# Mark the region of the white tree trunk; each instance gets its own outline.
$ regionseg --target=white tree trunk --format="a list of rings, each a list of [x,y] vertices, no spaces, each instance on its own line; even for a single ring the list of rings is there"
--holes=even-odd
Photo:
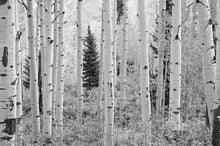
[[[52,0],[45,0],[45,22],[46,26],[45,31],[45,39],[46,44],[45,55],[44,65],[45,63],[44,72],[44,85],[43,104],[43,134],[46,141],[50,140],[52,132],[52,73],[53,55],[53,51],[52,28]]]
[[[145,0],[138,0],[137,5],[138,5],[137,12],[138,19],[139,25],[138,23],[139,33],[139,49],[140,69],[140,81],[141,95],[141,99],[142,117],[142,121],[145,134],[145,145],[147,142],[147,145],[151,145],[150,134],[151,136],[151,119],[150,121],[151,113],[151,103],[149,85],[149,68],[148,45],[147,26],[146,16],[145,7]]]
[[[39,34],[40,22],[39,24],[40,16],[40,6],[39,2],[35,2],[37,3],[36,10],[35,9],[36,13],[35,11],[36,14],[34,18],[35,18],[35,25],[36,23],[35,27],[36,33],[35,31],[36,36],[35,34],[35,40],[36,54],[36,59],[35,57],[36,61],[36,65],[37,71],[38,74],[38,61],[39,61],[38,57],[40,45],[39,36],[40,32]]]
[[[124,109],[125,104],[126,92],[126,82],[127,66],[127,60],[128,44],[128,11],[127,0],[123,0],[123,48],[122,53],[121,66],[121,70],[120,72],[121,76],[120,97],[120,118],[122,118],[122,113]]]
[[[10,146],[14,145],[14,141],[16,125],[16,99],[17,95],[16,91],[17,85],[16,68],[15,59],[15,39],[16,33],[15,35],[14,8],[14,1],[12,0],[8,0],[6,1],[1,1],[0,4],[0,17],[1,15],[0,22],[0,42],[1,50],[0,55],[1,53],[0,72],[0,99],[1,97],[0,106],[0,132],[0,145],[5,146]]]
[[[98,120],[99,124],[102,124],[103,122],[103,105],[102,107],[103,103],[102,105],[103,95],[103,76],[104,78],[103,73],[104,73],[103,70],[104,61],[103,57],[104,41],[104,24],[103,9],[103,3],[102,5],[102,15],[101,30],[101,38],[100,53],[100,59],[99,74],[99,86],[98,97],[98,101],[97,106],[98,104],[97,115],[97,122]]]
[[[219,134],[220,129],[219,124],[220,126],[220,118],[219,120],[220,112],[220,26],[218,26],[216,31],[218,40],[217,38],[216,55],[216,68],[215,85],[215,90],[214,107],[214,115],[213,119],[212,142],[213,146],[217,146],[220,145],[220,132]],[[217,15],[218,16],[217,23],[220,24],[220,2],[219,0],[217,4],[218,8]]]
[[[22,134],[23,136],[22,129],[22,86],[21,69],[21,57],[22,51],[20,46],[20,42],[21,32],[19,30],[18,15],[18,11],[17,6],[18,8],[17,1],[14,1],[15,10],[14,12],[15,22],[16,38],[15,49],[16,69],[16,73],[18,81],[17,86],[17,93],[16,104],[17,108],[16,113],[17,118],[16,139],[17,144],[20,145],[22,144],[21,140],[23,139]]]
[[[117,0],[114,0],[113,14],[112,19],[113,17],[112,21],[112,25],[113,37],[113,66],[114,64],[113,68],[114,82],[114,86],[118,85],[117,84]]]
[[[56,121],[55,116],[56,118],[55,114],[56,96],[57,98],[56,94],[57,76],[57,68],[58,62],[57,64],[57,59],[58,53],[57,55],[58,47],[58,20],[60,16],[58,18],[59,13],[58,4],[58,0],[54,0],[54,23],[53,30],[54,28],[53,33],[54,40],[53,49],[53,62],[52,79],[52,86],[53,90],[52,97],[52,122]]]
[[[45,15],[44,0],[40,0],[40,29],[39,27],[40,31],[40,45],[41,61],[41,83],[42,81],[41,90],[42,96],[43,96],[45,92],[44,91],[44,69],[45,55],[44,51],[45,53]]]
[[[82,123],[83,121],[82,115],[83,105],[83,87],[82,82],[83,76],[82,72],[83,68],[82,53],[82,40],[83,42],[82,33],[82,4],[82,0],[77,0],[77,48],[78,46],[77,51],[78,49],[77,54],[78,59],[77,68],[77,94],[78,98],[77,113],[77,119],[78,123]]]
[[[113,47],[112,38],[112,30],[111,11],[111,1],[109,0],[104,0],[104,25],[105,30],[104,33],[105,42],[104,57],[104,82],[105,102],[105,113],[104,132],[104,146],[112,146],[114,145],[113,136],[114,116],[114,94],[113,75],[113,66],[112,51]]]
[[[181,1],[177,0],[173,0],[172,14],[172,19],[171,38],[171,55],[170,73],[170,104],[169,102],[170,110],[170,119],[175,129],[179,129],[180,127],[180,110],[177,109],[180,108],[181,86]]]
[[[65,53],[64,50],[63,33],[64,19],[64,0],[59,0],[59,8],[60,14],[59,18],[58,41],[58,56],[57,81],[56,90],[58,99],[57,97],[56,100],[56,124],[58,133],[63,134],[63,106],[64,88],[64,53]]]
[[[35,39],[34,31],[35,29],[34,24],[33,5],[33,1],[31,0],[27,0],[27,10],[28,28],[28,46],[29,50],[30,72],[30,89],[31,101],[32,119],[32,133],[33,139],[32,137],[33,142],[36,142],[38,139],[40,135],[40,123],[39,106],[38,87],[37,67],[36,62],[36,52],[34,39]]]
[[[163,67],[164,69],[163,63],[165,42],[165,25],[166,7],[166,1],[164,0],[160,0],[159,3],[159,42],[158,59],[158,72],[157,83],[157,87],[156,98],[157,96],[156,103],[156,108],[157,114],[159,114],[160,108],[160,107],[163,103],[164,102],[162,98],[163,90],[164,90],[163,85]],[[164,110],[163,108],[162,110]]]
[[[210,126],[212,129],[213,115],[213,102],[215,95],[215,74],[214,55],[214,48],[213,39],[212,24],[209,23],[210,17],[209,4],[208,0],[199,0],[201,1],[197,2],[198,8],[198,14],[199,28],[199,32],[201,47],[203,53],[203,57],[204,75],[205,75],[204,82],[205,88],[206,100],[208,108],[208,111],[209,121],[211,125]]]

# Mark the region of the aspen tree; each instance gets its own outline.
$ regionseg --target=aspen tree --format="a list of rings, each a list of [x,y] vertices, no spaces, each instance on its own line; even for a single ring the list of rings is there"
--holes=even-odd
[[[159,114],[160,108],[160,107],[163,103],[164,102],[162,98],[163,90],[164,90],[163,85],[163,63],[165,42],[165,25],[166,5],[166,1],[164,0],[160,0],[159,3],[159,39],[160,37],[159,42],[158,59],[158,71],[157,84],[157,88],[156,97],[157,95],[156,104],[156,108],[157,114]],[[163,108],[162,110],[164,110]]]
[[[0,132],[0,145],[5,146],[10,145],[14,145],[15,132],[16,126],[16,99],[17,95],[16,91],[17,85],[16,68],[15,59],[15,36],[16,36],[15,32],[14,11],[14,1],[12,0],[1,0],[0,3],[0,17],[1,15],[0,22],[0,43],[1,49],[0,77],[0,96],[1,100],[0,105]]]
[[[113,39],[113,66],[114,64],[113,68],[114,82],[114,86],[118,85],[117,84],[117,0],[114,0],[113,14],[112,16],[113,20],[112,18],[112,23]]]
[[[102,5],[102,13],[101,28],[101,38],[100,53],[100,60],[99,75],[99,86],[98,97],[98,101],[97,106],[98,104],[97,115],[97,120],[99,123],[100,124],[104,123],[103,122],[103,118],[102,120],[103,114],[103,108],[102,104],[103,94],[103,69],[104,61],[103,57],[104,41],[104,24],[103,9],[103,2]]]
[[[55,108],[56,102],[56,93],[57,89],[56,91],[57,77],[57,57],[58,53],[57,55],[58,45],[58,17],[59,13],[58,4],[58,0],[54,0],[54,20],[53,24],[54,22],[53,30],[54,28],[53,33],[54,40],[53,49],[53,62],[52,79],[52,86],[53,90],[52,97],[52,122],[56,121],[55,120],[55,110],[56,106]]]
[[[105,113],[104,132],[104,146],[112,146],[114,145],[113,136],[114,116],[114,94],[113,75],[113,66],[112,51],[113,47],[112,40],[112,30],[111,11],[111,1],[109,0],[104,0],[103,3],[104,1],[103,8],[104,6],[103,12],[104,10],[104,29],[105,27],[104,36],[105,40],[104,59],[104,82],[105,102]]]
[[[35,31],[33,11],[33,1],[31,0],[27,0],[27,9],[28,27],[28,46],[29,50],[30,72],[30,89],[31,101],[32,119],[32,130],[33,142],[36,142],[38,139],[40,135],[40,123],[39,106],[38,89],[37,90],[38,84],[37,72],[36,57],[36,52],[34,39],[35,37],[34,33]]]
[[[38,62],[39,58],[38,60],[39,48],[40,44],[39,39],[39,29],[40,25],[39,27],[40,12],[40,7],[39,9],[40,6],[38,1],[35,2],[37,3],[36,6],[37,4],[36,9],[36,15],[35,16],[36,20],[35,21],[36,25],[34,26],[36,26],[35,29],[36,31],[35,32],[36,36],[35,34],[35,39],[36,53],[36,61],[37,63],[36,62],[37,72],[38,74]]]
[[[57,131],[62,134],[63,132],[63,103],[64,85],[64,48],[63,35],[64,17],[65,12],[64,11],[64,0],[59,0],[59,11],[60,11],[58,32],[58,56],[57,81],[56,90],[58,99],[57,97],[56,100],[56,121]]]
[[[147,142],[147,145],[151,145],[150,134],[151,136],[151,119],[150,121],[151,113],[151,103],[149,87],[149,64],[148,49],[148,45],[147,26],[146,16],[145,7],[145,0],[138,0],[137,3],[137,14],[138,18],[139,42],[139,49],[140,69],[140,80],[141,98],[142,118],[142,122],[145,134],[145,145]]]
[[[20,139],[21,140],[23,138],[22,135],[22,89],[21,66],[21,57],[22,51],[20,45],[20,38],[22,34],[21,33],[19,30],[18,17],[18,8],[17,1],[14,1],[14,5],[15,9],[14,13],[15,21],[15,30],[17,34],[16,35],[15,51],[16,73],[18,81],[17,84],[17,93],[16,104],[17,108],[16,112],[17,120],[16,125],[17,123],[16,133],[16,137],[17,143],[21,145]]]
[[[121,68],[120,75],[121,73],[121,78],[120,97],[121,95],[120,100],[120,115],[122,119],[122,111],[124,110],[126,94],[126,88],[125,86],[126,82],[127,66],[127,60],[128,44],[128,11],[127,0],[123,0],[123,46],[122,55],[121,64]]]
[[[45,60],[44,65],[45,63],[44,72],[44,84],[43,103],[43,134],[46,141],[49,141],[51,137],[52,131],[52,73],[53,55],[53,51],[52,28],[52,0],[45,0],[45,26],[46,24],[45,31],[45,40],[46,44],[45,55]]]
[[[77,48],[77,62],[77,94],[78,98],[77,113],[77,121],[80,123],[84,122],[83,121],[82,117],[83,103],[83,89],[82,82],[83,76],[82,72],[83,68],[82,55],[82,40],[83,42],[82,33],[82,4],[82,0],[77,0]]]
[[[41,90],[43,96],[44,93],[44,69],[45,55],[44,51],[45,53],[45,15],[44,0],[40,0],[40,29],[39,27],[40,31],[40,46],[41,62],[41,83],[42,81]]]
[[[198,11],[199,33],[202,52],[203,52],[203,59],[204,79],[205,90],[206,100],[206,104],[207,102],[209,120],[211,129],[212,129],[213,115],[213,102],[215,95],[215,74],[214,55],[214,48],[213,39],[212,24],[208,22],[210,22],[210,17],[209,4],[208,0],[201,0],[197,1]]]
[[[180,108],[181,86],[181,1],[177,0],[173,0],[172,3],[173,3],[172,10],[172,19],[171,38],[171,59],[170,68],[170,119],[175,129],[179,129],[180,127],[180,112],[178,109]]]
[[[215,90],[214,107],[214,113],[213,122],[212,139],[212,144],[213,146],[217,146],[220,145],[220,126],[219,128],[220,122],[220,118],[219,120],[220,112],[220,101],[219,103],[220,97],[220,38],[220,27],[219,24],[216,31],[217,35],[217,39],[216,54],[216,68],[215,85]],[[217,23],[220,24],[220,1],[218,1],[217,4],[218,7],[217,12],[218,20],[217,18]]]

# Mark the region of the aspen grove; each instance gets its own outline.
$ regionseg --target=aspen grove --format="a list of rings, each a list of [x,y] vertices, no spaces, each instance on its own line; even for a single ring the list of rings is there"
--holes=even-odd
[[[207,145],[220,146],[220,27],[220,0],[0,0],[0,146],[24,146],[28,145],[41,146],[161,146],[188,146]]]

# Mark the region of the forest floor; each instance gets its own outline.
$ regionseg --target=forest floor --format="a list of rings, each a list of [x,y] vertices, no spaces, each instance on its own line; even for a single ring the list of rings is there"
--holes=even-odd
[[[76,121],[76,100],[73,93],[69,92],[70,93],[65,94],[64,109],[64,130],[63,134],[58,133],[54,134],[52,141],[52,145],[57,146],[103,146],[103,129],[101,125],[97,121],[96,115],[95,100],[87,100],[87,104],[85,104],[87,110],[84,111],[84,124],[78,124]],[[200,110],[196,109],[190,109],[193,110],[197,110],[198,112],[196,115],[191,113],[191,115],[187,116],[179,131],[173,130],[172,126],[167,121],[162,118],[157,119],[154,117],[152,117],[151,138],[152,146],[199,146],[205,145],[207,146],[211,145],[211,136],[209,128],[207,128],[204,113],[201,107]],[[117,109],[117,103],[115,107],[114,134],[115,146],[144,146],[145,142],[144,133],[141,122],[141,110],[140,105],[137,105],[137,102],[133,100],[129,100],[126,105],[123,119],[119,121],[119,117]],[[23,119],[24,128],[23,131],[25,139],[23,140],[26,145],[30,144],[31,128],[31,118],[30,105],[30,99],[26,99],[23,106],[24,114],[25,115]],[[62,143],[58,142],[61,137],[62,134],[63,138]],[[89,98],[96,96],[96,90],[93,96],[89,96]]]

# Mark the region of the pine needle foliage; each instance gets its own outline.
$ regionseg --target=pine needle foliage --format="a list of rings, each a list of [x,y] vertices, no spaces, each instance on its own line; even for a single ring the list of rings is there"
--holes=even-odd
[[[90,26],[88,26],[88,33],[84,40],[84,44],[86,48],[83,51],[83,82],[84,80],[83,87],[84,87],[88,90],[90,90],[95,87],[98,87],[99,77],[99,60],[96,43],[96,39],[94,35],[91,31]]]

